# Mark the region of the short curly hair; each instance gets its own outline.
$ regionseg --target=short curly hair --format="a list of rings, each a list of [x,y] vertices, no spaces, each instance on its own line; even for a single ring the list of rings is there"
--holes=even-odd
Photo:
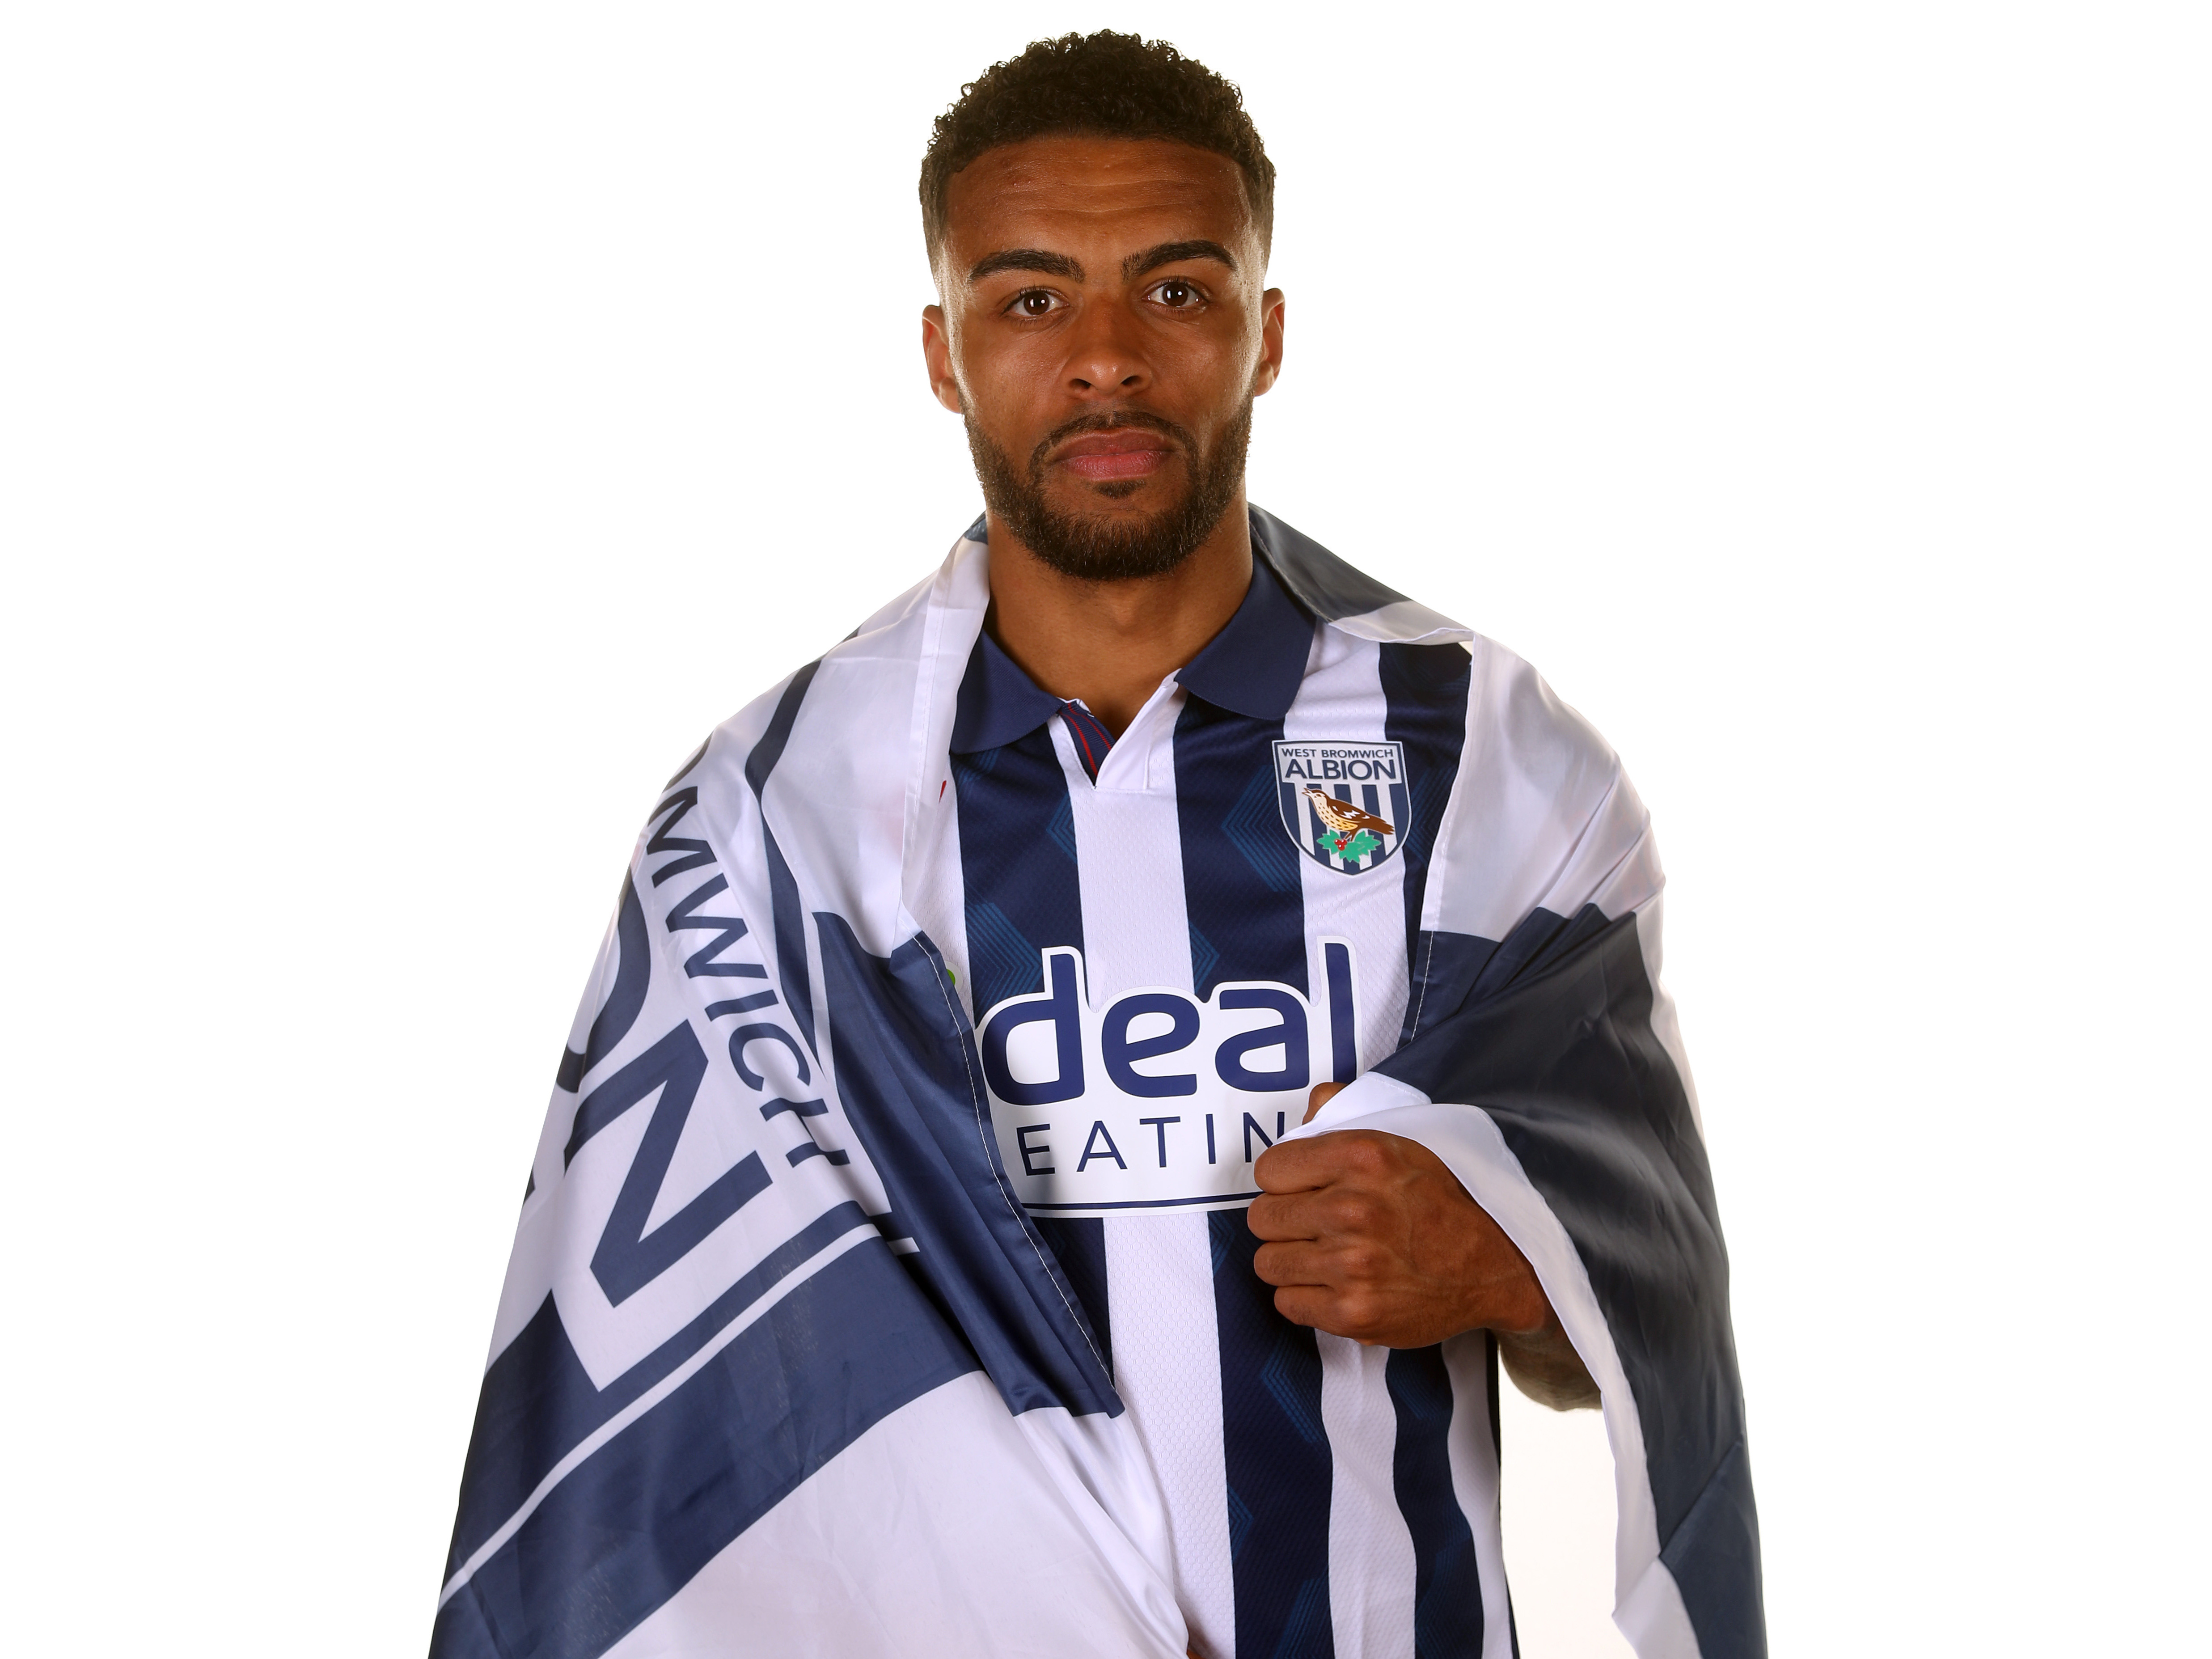
[[[947,192],[952,177],[989,149],[1042,136],[1062,133],[1173,140],[1226,157],[1239,167],[1264,247],[1271,239],[1274,171],[1237,86],[1165,42],[1104,30],[1034,42],[1017,57],[993,65],[938,118],[921,168],[920,193],[926,241],[933,259],[943,241]]]

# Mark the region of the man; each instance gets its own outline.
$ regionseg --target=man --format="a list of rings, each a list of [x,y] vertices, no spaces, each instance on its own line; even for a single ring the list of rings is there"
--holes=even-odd
[[[924,226],[939,295],[922,326],[931,388],[965,423],[988,509],[933,577],[718,732],[676,776],[648,822],[548,1113],[486,1376],[433,1649],[438,1654],[1504,1655],[1513,1650],[1497,1523],[1496,1365],[1551,1406],[1602,1405],[1620,1473],[1620,1623],[1643,1654],[1762,1654],[1756,1537],[1711,1188],[1657,967],[1659,875],[1644,813],[1611,753],[1510,654],[1371,581],[1243,498],[1251,407],[1281,371],[1285,301],[1265,285],[1273,171],[1232,87],[1166,46],[1109,33],[1042,43],[985,75],[940,121],[921,173]]]

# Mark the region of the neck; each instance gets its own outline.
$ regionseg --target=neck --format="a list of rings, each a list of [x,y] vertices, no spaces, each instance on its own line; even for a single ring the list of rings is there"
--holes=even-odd
[[[1073,578],[1045,563],[993,518],[988,526],[992,610],[987,623],[1001,648],[1042,688],[1062,699],[1079,699],[1118,737],[1163,680],[1190,661],[1232,617],[1246,596],[1252,576],[1252,554],[1243,491],[1240,489],[1212,534],[1176,568],[1160,576],[1109,582]]]

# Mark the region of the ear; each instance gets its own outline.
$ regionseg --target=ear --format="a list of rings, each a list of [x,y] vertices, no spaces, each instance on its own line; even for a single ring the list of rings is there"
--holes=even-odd
[[[952,350],[944,310],[939,305],[926,306],[922,317],[924,356],[932,393],[945,409],[955,413],[963,412],[964,405],[953,368]]]
[[[1284,350],[1285,300],[1281,289],[1267,289],[1261,300],[1261,343],[1260,359],[1254,376],[1253,396],[1260,395],[1272,388],[1279,376]]]

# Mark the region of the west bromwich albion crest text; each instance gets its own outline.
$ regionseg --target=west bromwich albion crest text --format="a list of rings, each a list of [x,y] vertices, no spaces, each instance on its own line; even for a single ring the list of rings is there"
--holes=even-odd
[[[1273,749],[1281,818],[1285,832],[1306,856],[1340,873],[1358,873],[1379,866],[1397,850],[1412,807],[1404,749],[1401,742],[1276,740]]]

